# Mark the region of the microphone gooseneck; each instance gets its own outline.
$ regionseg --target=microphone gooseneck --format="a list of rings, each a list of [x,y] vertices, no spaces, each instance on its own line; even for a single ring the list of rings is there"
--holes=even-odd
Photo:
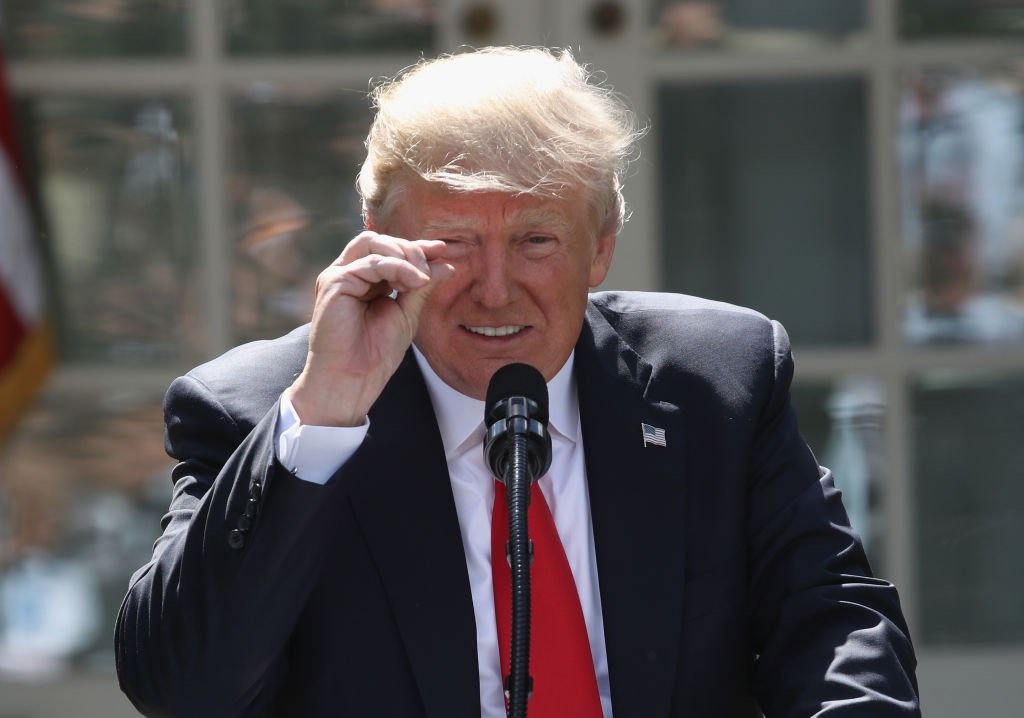
[[[486,401],[484,458],[493,475],[506,485],[509,523],[509,538],[507,557],[511,572],[512,598],[512,617],[510,674],[504,677],[508,717],[525,718],[527,702],[532,689],[532,680],[529,673],[530,618],[530,568],[532,548],[528,533],[527,517],[531,484],[546,472],[551,462],[551,438],[547,431],[548,409],[547,386],[541,373],[527,364],[510,364],[498,370],[490,381]],[[500,563],[492,558],[493,570],[499,570]]]

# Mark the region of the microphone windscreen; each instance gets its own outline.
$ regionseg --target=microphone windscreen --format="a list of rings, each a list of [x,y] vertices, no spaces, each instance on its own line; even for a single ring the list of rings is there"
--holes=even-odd
[[[497,402],[512,396],[523,396],[534,401],[538,407],[538,414],[535,418],[546,426],[548,421],[548,396],[547,385],[541,373],[535,367],[522,363],[512,363],[501,368],[491,377],[486,396],[486,405],[488,413]]]

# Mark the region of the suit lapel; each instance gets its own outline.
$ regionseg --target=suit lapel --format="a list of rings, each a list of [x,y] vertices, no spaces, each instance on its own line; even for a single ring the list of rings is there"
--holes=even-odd
[[[614,713],[620,715],[666,716],[670,706],[681,631],[684,558],[684,419],[682,408],[647,395],[652,368],[627,345],[591,304],[576,350],[575,364]],[[475,618],[461,537],[440,435],[427,389],[410,351],[370,413],[371,425],[367,440],[350,462],[351,502],[388,594],[426,710],[430,716],[480,716]],[[644,446],[641,423],[664,429],[667,446]]]
[[[370,429],[365,443],[351,460],[354,480],[351,494],[352,504],[390,600],[428,716],[480,716],[480,702],[475,619],[463,546],[442,443],[429,394],[410,350],[370,413]]]
[[[622,340],[591,303],[575,355],[578,390],[614,715],[662,716],[669,712],[680,641],[684,571],[684,416],[681,408],[647,395],[652,368]],[[665,430],[666,447],[643,444],[642,423]]]

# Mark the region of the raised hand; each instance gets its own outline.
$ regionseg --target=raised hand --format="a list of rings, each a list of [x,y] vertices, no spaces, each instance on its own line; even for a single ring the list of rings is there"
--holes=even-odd
[[[364,231],[351,241],[338,258],[320,274],[317,280],[309,350],[304,370],[287,391],[303,424],[327,426],[355,426],[360,424],[398,366],[416,334],[420,314],[431,290],[455,270],[443,260],[445,242],[428,240],[415,241]]]

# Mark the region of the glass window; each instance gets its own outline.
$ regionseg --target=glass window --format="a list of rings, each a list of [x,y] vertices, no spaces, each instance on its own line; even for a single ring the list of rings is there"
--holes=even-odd
[[[871,339],[864,82],[851,79],[663,87],[659,94],[658,116],[663,268],[662,285],[669,290],[704,296],[754,307],[785,324],[795,344],[857,344]]]
[[[1024,342],[1024,62],[998,70],[931,71],[907,74],[903,79],[900,109],[899,155],[901,164],[903,237],[910,271],[904,331],[911,342]]]
[[[899,23],[902,36],[909,39],[931,38],[955,36],[1003,36],[1024,34],[1024,3],[1017,0],[900,0]]]
[[[814,452],[820,464],[832,470],[836,485],[843,493],[843,502],[853,526],[861,536],[876,574],[884,575],[885,568],[881,561],[884,554],[880,491],[885,482],[886,458],[884,452],[884,424],[886,409],[884,386],[877,378],[866,376],[848,376],[829,383],[799,383],[792,388],[792,402],[798,417],[801,434]]]
[[[344,94],[326,90],[281,89],[260,84],[230,101],[230,134],[231,168],[229,185],[232,213],[232,236],[235,252],[232,312],[236,334],[239,341],[278,335],[311,320],[316,276],[339,255],[345,244],[363,228],[354,180],[365,153],[363,143],[370,121],[369,105],[363,93]]]
[[[7,50],[13,58],[57,59],[79,57],[163,56],[184,54],[185,48],[185,0],[10,0],[0,3],[0,30],[7,28],[4,39]]]
[[[110,630],[132,573],[147,561],[170,496],[169,470],[172,464],[162,447],[162,388],[146,390],[121,387],[115,390],[51,389],[39,399],[0,452],[4,475],[0,487],[0,679],[24,680],[49,678],[71,667],[109,672],[114,658]]]
[[[429,52],[434,44],[434,24],[435,2],[431,0],[227,0],[223,5],[228,48],[231,53],[249,55],[278,53],[292,55],[335,53],[378,53],[404,50]]]
[[[46,225],[40,230],[52,256],[61,354],[64,359],[148,363],[193,358],[201,354],[204,332],[195,264],[199,252],[195,229],[190,127],[183,102],[162,98],[136,99],[91,99],[48,97],[22,102],[19,123],[39,181]]]
[[[20,126],[28,130],[24,141],[37,165],[46,225],[41,230],[53,258],[62,356],[68,359],[147,362],[197,356],[202,335],[193,263],[197,250],[193,225],[190,133],[182,102],[153,98],[147,100],[48,98],[23,102]]]
[[[661,48],[679,50],[712,48],[733,51],[766,51],[795,52],[843,43],[859,42],[864,33],[864,4],[862,0],[844,0],[825,2],[818,0],[793,0],[783,3],[767,3],[760,0],[651,0],[649,5],[656,44]]]
[[[1024,613],[1021,609],[1021,598],[1024,594],[1024,560],[1017,548],[1024,519],[1024,481],[1020,480],[1024,457],[1021,429],[1024,425],[1024,378],[1020,377],[933,371],[920,378],[912,388],[912,431],[917,542],[921,638],[929,644],[998,643],[1024,643]]]

